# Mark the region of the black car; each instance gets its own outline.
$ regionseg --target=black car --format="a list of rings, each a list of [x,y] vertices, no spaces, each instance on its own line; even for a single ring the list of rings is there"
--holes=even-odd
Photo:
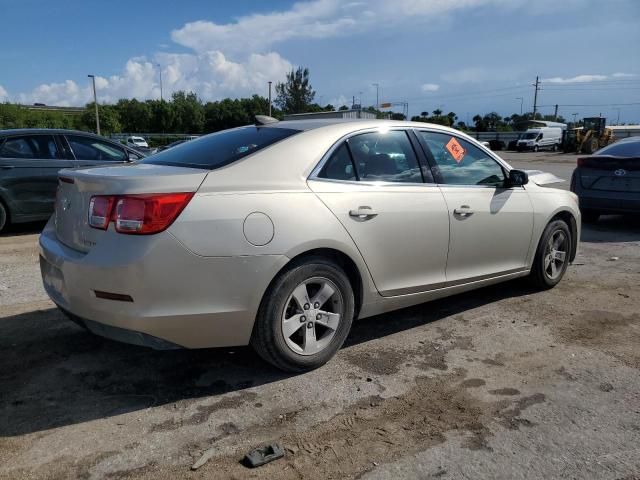
[[[58,179],[58,170],[66,168],[86,167],[134,161],[143,158],[143,154],[106,138],[85,132],[67,130],[45,129],[17,129],[15,130],[0,130],[0,232],[8,224],[48,219],[53,212]]]
[[[573,172],[570,189],[578,195],[583,222],[596,222],[601,214],[630,213],[640,213],[640,137],[631,137],[620,140],[597,151],[593,155],[577,159],[577,167]]]

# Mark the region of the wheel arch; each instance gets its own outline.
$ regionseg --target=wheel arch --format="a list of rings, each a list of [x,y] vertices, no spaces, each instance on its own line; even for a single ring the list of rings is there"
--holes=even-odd
[[[545,226],[556,220],[563,220],[569,227],[571,235],[571,249],[569,261],[573,262],[577,254],[578,237],[577,224],[577,220],[575,216],[572,211],[566,210],[560,210],[553,215],[547,222]]]
[[[356,319],[363,303],[364,295],[364,281],[362,273],[356,262],[349,255],[338,249],[330,247],[319,247],[309,249],[292,256],[288,262],[276,273],[263,294],[261,305],[276,279],[285,271],[303,263],[310,258],[324,258],[333,262],[340,266],[345,272],[351,284],[354,293],[355,307],[354,311]]]

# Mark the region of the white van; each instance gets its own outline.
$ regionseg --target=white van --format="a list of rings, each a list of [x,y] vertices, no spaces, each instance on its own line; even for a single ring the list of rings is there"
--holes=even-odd
[[[558,149],[562,141],[562,129],[558,127],[543,127],[539,128],[528,129],[520,138],[517,143],[517,148],[519,151],[526,150],[531,150],[536,151],[544,149],[549,149],[555,151]]]
[[[147,142],[143,137],[137,136],[131,136],[126,138],[126,145],[135,148],[149,148],[149,146]]]

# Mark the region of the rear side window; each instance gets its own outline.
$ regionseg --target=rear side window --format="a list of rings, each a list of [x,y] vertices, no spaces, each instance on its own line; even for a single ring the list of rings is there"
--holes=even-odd
[[[377,181],[411,183],[422,183],[423,181],[417,158],[410,141],[405,131],[389,131],[383,132],[367,133],[351,137],[348,142],[360,180],[373,182]]]
[[[275,127],[265,127],[247,126],[212,134],[187,142],[146,158],[141,163],[211,169],[216,169],[245,157],[299,132],[299,130],[288,129]]]
[[[626,157],[640,157],[640,141],[624,141],[607,146],[598,151],[593,154],[595,155],[606,155]]]
[[[0,152],[0,157],[5,158],[36,159],[56,159],[61,158],[58,151],[54,138],[50,135],[35,135],[31,136],[9,137],[4,143]]]
[[[319,178],[347,181],[353,181],[357,180],[349,151],[346,143],[342,143],[333,153],[324,166],[318,175]]]
[[[123,162],[128,160],[124,150],[109,143],[101,141],[92,137],[88,137],[71,135],[67,135],[66,137],[77,160],[102,161],[112,161]]]

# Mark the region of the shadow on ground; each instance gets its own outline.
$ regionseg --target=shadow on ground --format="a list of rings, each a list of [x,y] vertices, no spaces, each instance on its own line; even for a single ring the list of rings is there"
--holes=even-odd
[[[71,323],[57,309],[47,309],[0,318],[0,383],[2,390],[0,405],[0,436],[15,436],[117,415],[195,398],[211,397],[279,381],[290,376],[267,365],[250,348],[160,351],[117,343],[94,336]],[[505,299],[533,293],[525,281],[514,281],[355,322],[344,349],[399,332],[441,320],[468,310]],[[640,226],[637,218],[605,216],[599,224],[583,227],[583,240],[588,242],[640,240]]]
[[[583,223],[582,230],[581,241],[588,243],[617,242],[629,242],[640,241],[640,215],[604,215],[594,224],[587,224]]]
[[[92,335],[71,323],[55,308],[0,318],[0,383],[4,392],[0,406],[0,436],[15,436],[112,416],[193,398],[210,397],[278,381],[289,376],[264,363],[250,348],[160,351],[118,343]],[[490,287],[473,293],[441,300],[356,322],[344,348],[442,319],[469,309],[510,297],[530,293],[524,282],[512,282],[507,284]]]

